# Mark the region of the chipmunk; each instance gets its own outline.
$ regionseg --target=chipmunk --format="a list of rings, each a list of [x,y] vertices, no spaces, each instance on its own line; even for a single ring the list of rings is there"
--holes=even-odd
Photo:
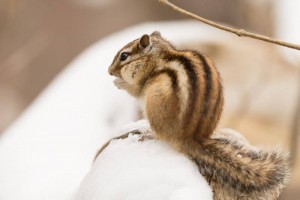
[[[159,32],[155,31],[150,35],[146,34],[124,46],[116,55],[108,70],[109,74],[115,76],[114,84],[120,89],[124,90],[141,101],[141,108],[144,115],[149,121],[152,130],[157,138],[168,143],[180,152],[184,154],[197,164],[200,172],[210,184],[214,191],[214,199],[276,199],[287,182],[289,168],[286,154],[275,151],[263,151],[257,152],[252,149],[244,148],[240,143],[222,138],[211,138],[219,120],[223,109],[223,90],[219,73],[209,58],[196,51],[190,50],[178,50],[169,42],[163,38]],[[222,190],[226,191],[226,194]]]

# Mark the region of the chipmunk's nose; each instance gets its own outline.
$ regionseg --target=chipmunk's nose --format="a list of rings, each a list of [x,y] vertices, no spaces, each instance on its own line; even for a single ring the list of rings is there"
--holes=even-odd
[[[112,67],[109,67],[108,72],[110,75],[114,75],[113,72]]]

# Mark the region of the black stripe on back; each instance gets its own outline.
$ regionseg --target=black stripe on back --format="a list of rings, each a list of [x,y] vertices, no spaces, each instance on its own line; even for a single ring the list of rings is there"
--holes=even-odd
[[[201,128],[207,128],[202,126],[204,121],[206,117],[207,119],[207,114],[209,109],[210,99],[212,87],[212,78],[211,69],[204,56],[201,54],[195,51],[193,53],[195,54],[200,61],[202,63],[199,65],[202,65],[204,70],[205,84],[204,100],[202,108],[201,113],[199,116],[200,120],[199,118],[197,126],[195,133],[196,134],[200,134],[199,132]]]
[[[197,75],[194,69],[194,67],[190,59],[187,58],[187,56],[181,55],[177,55],[175,54],[173,55],[169,53],[167,53],[165,59],[168,61],[179,61],[180,63],[184,68],[186,72],[187,73],[191,88],[190,87],[189,94],[190,102],[188,106],[188,109],[186,115],[187,116],[184,123],[187,127],[189,124],[190,118],[192,117],[195,106],[196,101],[198,94],[198,84]]]
[[[204,97],[205,95],[204,104],[203,113],[203,117],[206,116],[208,111],[210,98],[211,94],[212,84],[212,73],[210,67],[205,58],[203,55],[195,51],[196,52],[193,52],[199,59],[201,62],[202,63],[205,74],[204,73],[205,79],[205,90]]]

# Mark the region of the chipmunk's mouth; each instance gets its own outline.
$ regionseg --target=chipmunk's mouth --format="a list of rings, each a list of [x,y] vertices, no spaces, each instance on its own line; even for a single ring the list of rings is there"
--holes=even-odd
[[[123,83],[126,82],[122,79],[118,77],[116,77],[113,82],[115,84]]]

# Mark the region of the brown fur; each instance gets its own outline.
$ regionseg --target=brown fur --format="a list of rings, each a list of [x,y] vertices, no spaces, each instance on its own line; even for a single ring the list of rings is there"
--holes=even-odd
[[[283,154],[265,153],[261,158],[249,151],[245,151],[237,144],[226,141],[209,139],[215,129],[222,113],[223,105],[223,91],[218,71],[209,58],[195,51],[187,50],[178,50],[172,45],[160,36],[159,32],[155,32],[149,36],[145,35],[138,40],[134,40],[119,51],[109,69],[109,73],[117,77],[115,84],[118,88],[126,90],[130,94],[142,101],[142,108],[144,116],[149,120],[151,128],[156,134],[158,138],[168,142],[179,151],[187,155],[200,166],[199,170],[213,186],[215,193],[221,191],[217,188],[224,188],[236,196],[232,195],[233,199],[246,196],[257,197],[266,197],[265,194],[277,196],[285,183],[288,169],[286,158]],[[127,58],[122,61],[121,56],[124,52],[128,54]],[[223,199],[218,197],[219,194],[215,194],[215,199]],[[238,151],[242,159],[236,157]]]
[[[158,136],[166,139],[173,138],[178,138],[180,143],[185,138],[189,138],[193,137],[201,140],[210,136],[214,130],[220,117],[223,106],[223,94],[219,74],[214,66],[208,58],[195,51],[181,51],[176,49],[158,35],[155,34],[151,36],[148,47],[143,47],[140,42],[145,43],[145,37],[142,37],[143,40],[135,40],[120,50],[109,69],[110,74],[114,75],[119,78],[115,82],[116,86],[127,91],[132,95],[143,100],[144,104],[144,115],[149,121],[153,129],[157,132]],[[121,61],[117,58],[124,52],[128,52],[130,56],[127,60]]]

